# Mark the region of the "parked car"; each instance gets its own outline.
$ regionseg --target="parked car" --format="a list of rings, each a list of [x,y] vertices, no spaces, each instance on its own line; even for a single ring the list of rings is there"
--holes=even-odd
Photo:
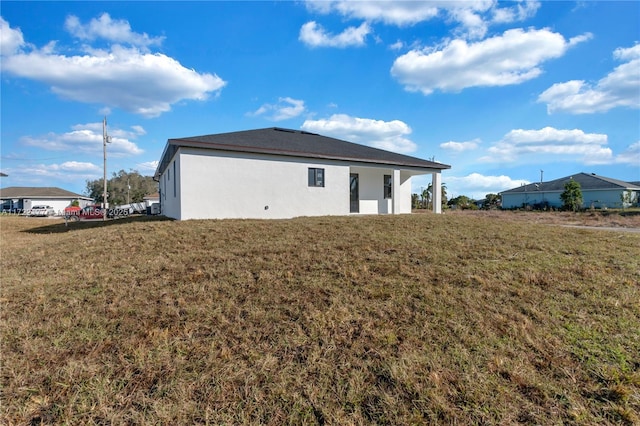
[[[77,221],[81,219],[86,220],[94,220],[103,219],[103,212],[100,205],[89,205],[82,208],[75,206],[71,206],[66,208],[64,213],[65,219],[73,221]]]
[[[54,208],[53,210],[53,207],[46,205],[38,205],[31,208],[28,213],[28,216],[37,216],[41,217],[54,216],[56,213]]]
[[[79,220],[79,217],[82,210],[82,208],[78,206],[69,206],[64,209],[64,218],[67,220]]]

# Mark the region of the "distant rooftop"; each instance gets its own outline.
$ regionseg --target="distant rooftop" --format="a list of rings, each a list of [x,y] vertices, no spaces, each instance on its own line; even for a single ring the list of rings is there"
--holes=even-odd
[[[45,198],[54,199],[58,198],[65,199],[72,198],[89,200],[92,198],[55,187],[8,187],[0,189],[0,198],[5,199],[39,198]]]
[[[594,190],[623,189],[640,190],[640,185],[632,183],[593,174],[583,173],[578,173],[573,175],[546,182],[537,182],[525,185],[501,192],[501,194],[510,193],[520,193],[538,191],[543,191],[550,192],[557,191],[561,192],[564,191],[564,186],[568,181],[573,180],[579,183],[582,190]]]

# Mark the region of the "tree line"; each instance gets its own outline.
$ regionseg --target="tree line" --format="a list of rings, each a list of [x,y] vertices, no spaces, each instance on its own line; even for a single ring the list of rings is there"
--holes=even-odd
[[[107,180],[107,198],[110,205],[120,205],[138,202],[142,202],[144,197],[158,192],[158,183],[150,176],[143,176],[134,170],[127,172],[121,169],[118,173],[113,173],[111,178]],[[87,196],[92,198],[98,203],[103,203],[104,179],[86,180],[86,192]]]
[[[464,195],[462,195],[449,199],[447,197],[446,187],[443,183],[441,196],[442,208],[476,209],[481,208],[490,209],[495,208],[499,208],[501,203],[501,195],[492,193],[486,194],[485,198],[482,202],[478,202]],[[433,206],[432,197],[432,186],[430,183],[429,186],[420,193],[412,193],[412,209],[431,209]]]
[[[442,208],[474,209],[489,209],[500,208],[502,199],[501,195],[493,193],[486,194],[485,199],[480,201],[476,201],[462,194],[447,201],[446,187],[443,183],[442,188]],[[574,180],[570,180],[564,186],[564,191],[560,194],[560,198],[563,203],[562,208],[565,210],[576,211],[582,208],[583,201],[583,197],[580,184]],[[432,209],[432,185],[430,185],[420,193],[412,193],[412,207],[415,209]],[[621,197],[623,203],[632,203],[632,194],[623,193]]]

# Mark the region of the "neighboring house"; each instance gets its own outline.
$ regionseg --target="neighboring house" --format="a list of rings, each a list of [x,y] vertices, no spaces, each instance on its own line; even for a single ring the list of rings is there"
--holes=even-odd
[[[302,131],[277,128],[261,129],[168,140],[154,177],[159,182],[161,214],[178,220],[195,219],[250,218],[287,218],[305,216],[362,214],[398,214],[411,212],[411,176],[432,174],[434,192],[439,200],[434,200],[434,211],[440,212],[441,171],[451,166]]]
[[[55,210],[56,214],[62,214],[65,207],[69,206],[74,200],[78,200],[80,207],[83,207],[94,202],[91,198],[55,187],[8,187],[0,189],[0,200],[2,203],[2,211],[8,211],[22,213],[26,213],[35,206],[50,206]]]
[[[564,185],[572,179],[580,184],[583,200],[583,207],[590,208],[626,208],[637,204],[640,199],[640,186],[635,184],[601,176],[595,174],[579,173],[574,175],[547,182],[532,183],[502,192],[502,208],[506,209],[519,208],[528,206],[535,207],[551,207],[558,208],[564,206],[560,196],[564,190]],[[623,194],[625,194],[627,202],[623,203]]]
[[[154,193],[156,194],[151,194],[144,197],[143,200],[146,206],[147,214],[155,215],[160,214],[160,193]]]
[[[159,193],[154,193],[156,194],[149,194],[143,197],[143,202],[145,203],[146,207],[150,207],[151,205],[155,203],[159,203],[160,199]]]

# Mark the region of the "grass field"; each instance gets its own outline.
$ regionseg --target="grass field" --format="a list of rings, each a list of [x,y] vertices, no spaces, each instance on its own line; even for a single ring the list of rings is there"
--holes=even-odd
[[[304,218],[278,221],[173,221],[149,218],[65,225],[61,220],[0,217],[1,271],[1,424],[267,424],[394,424],[640,424],[640,234],[560,227],[529,221],[519,213],[489,215],[465,214]],[[625,217],[608,217],[608,223]]]

